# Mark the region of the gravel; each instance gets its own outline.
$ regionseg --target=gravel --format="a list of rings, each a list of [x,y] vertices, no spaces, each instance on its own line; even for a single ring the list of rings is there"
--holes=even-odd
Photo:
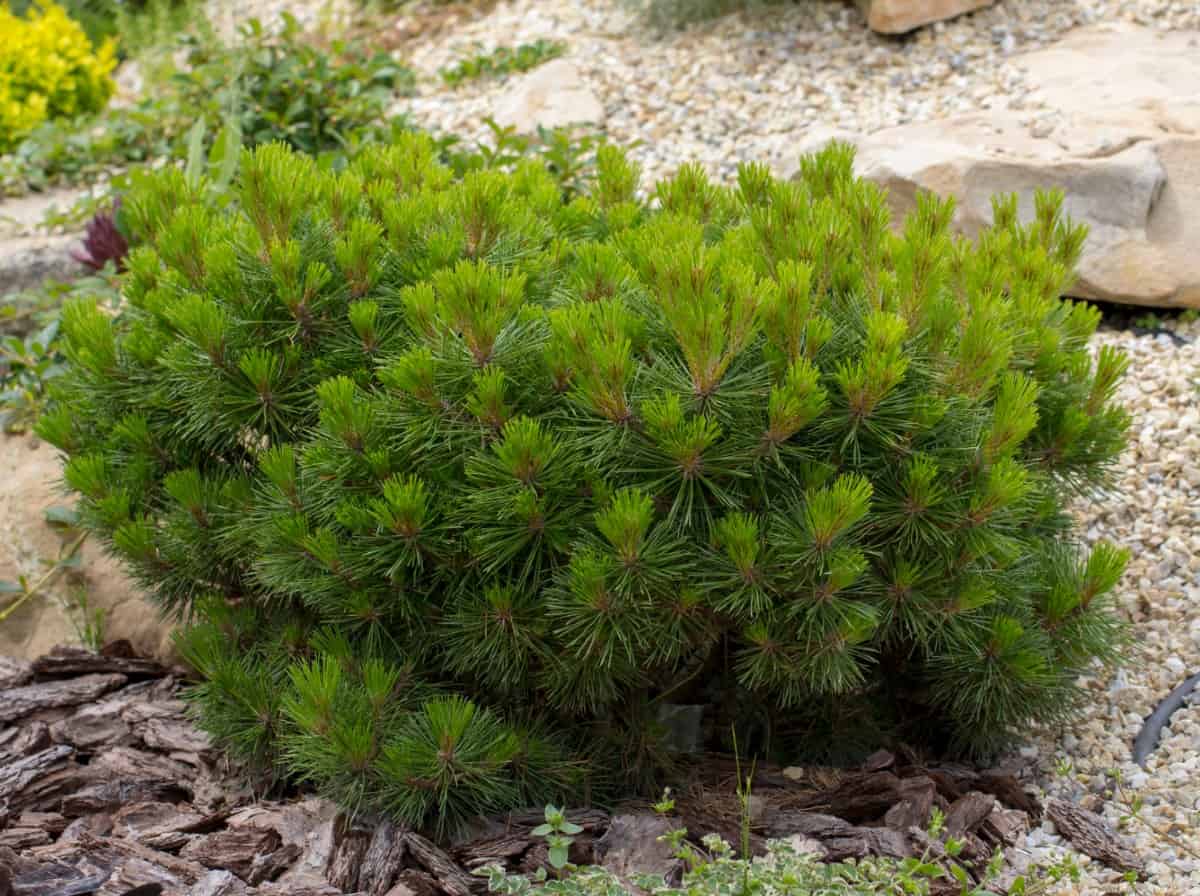
[[[1077,514],[1088,541],[1103,539],[1127,546],[1133,554],[1119,592],[1120,611],[1131,620],[1134,649],[1128,665],[1116,674],[1086,681],[1091,703],[1079,722],[1061,731],[1047,732],[1024,751],[1034,776],[1049,793],[1074,799],[1102,815],[1134,840],[1138,851],[1150,857],[1149,882],[1137,891],[1143,894],[1200,894],[1200,693],[1176,712],[1143,770],[1131,761],[1131,746],[1145,718],[1172,689],[1200,666],[1200,489],[1200,322],[1176,319],[1155,335],[1139,335],[1133,331],[1103,330],[1095,337],[1094,346],[1114,345],[1127,352],[1132,364],[1118,396],[1134,416],[1131,443],[1124,457],[1115,493],[1079,504]],[[1029,835],[1027,849],[1040,862],[1061,850],[1061,842],[1048,826]],[[1080,887],[1066,892],[1105,894],[1119,876],[1092,863]],[[1125,819],[1135,798],[1143,802],[1138,821]]]
[[[1200,4],[1192,0],[1003,0],[981,11],[895,39],[870,33],[857,6],[832,0],[821,0],[771,7],[763,12],[732,15],[676,33],[655,36],[622,0],[512,0],[430,35],[433,14],[416,12],[394,21],[394,38],[406,60],[423,74],[419,97],[402,105],[417,123],[431,129],[470,136],[483,136],[481,122],[507,88],[503,81],[475,82],[451,91],[438,80],[436,71],[471,53],[546,38],[566,41],[570,58],[605,105],[607,135],[624,144],[642,141],[634,151],[651,183],[686,161],[697,160],[722,179],[731,178],[742,160],[768,161],[790,174],[799,140],[821,128],[866,132],[910,122],[987,109],[1027,110],[1032,118],[1039,107],[1010,56],[1051,42],[1071,28],[1106,20],[1127,20],[1165,29],[1200,28]]]

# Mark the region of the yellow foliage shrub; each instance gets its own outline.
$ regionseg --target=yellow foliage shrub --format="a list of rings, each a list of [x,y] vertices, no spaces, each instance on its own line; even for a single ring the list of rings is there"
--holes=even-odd
[[[112,94],[114,87],[111,73],[116,63],[115,46],[110,40],[95,49],[80,25],[68,16],[62,8],[51,2],[41,2],[24,18],[13,14],[6,4],[0,8],[0,152],[10,151],[26,133],[48,118],[79,115],[100,110]]]

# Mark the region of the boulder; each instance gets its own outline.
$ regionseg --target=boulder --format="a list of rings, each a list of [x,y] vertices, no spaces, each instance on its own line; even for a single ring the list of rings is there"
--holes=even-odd
[[[114,558],[105,553],[97,542],[89,538],[81,550],[82,561],[77,573],[60,575],[46,593],[28,600],[0,625],[0,655],[30,658],[46,653],[56,644],[77,642],[80,616],[74,596],[84,587],[90,610],[104,610],[104,640],[127,638],[141,655],[169,658],[171,654],[170,625],[162,620],[155,608],[145,600]],[[62,548],[62,538],[45,522],[45,511],[55,505],[69,505],[72,501],[61,492],[59,459],[53,446],[25,437],[0,435],[0,581],[15,581],[23,574],[30,582],[40,579]],[[8,605],[8,595],[0,600],[0,607]]]
[[[577,65],[566,59],[554,59],[511,81],[506,92],[497,102],[493,116],[499,125],[513,127],[520,133],[535,133],[539,127],[550,129],[581,124],[602,124],[605,119],[604,107],[596,93],[588,86]]]
[[[913,208],[919,189],[957,198],[956,227],[971,237],[990,223],[992,195],[1017,192],[1023,219],[1030,219],[1037,188],[1060,188],[1066,193],[1066,213],[1091,229],[1072,296],[1167,308],[1200,306],[1200,134],[1200,32],[1169,32],[1125,24],[1107,24],[1077,30],[1055,45],[1016,58],[1037,93],[1040,111],[991,113],[905,125],[850,139],[857,146],[856,173],[886,186],[897,223]],[[826,134],[805,142],[811,148],[839,134]]]
[[[991,5],[996,0],[858,0],[858,4],[866,16],[869,27],[874,31],[887,34],[897,34],[907,32],[928,24],[947,19]]]

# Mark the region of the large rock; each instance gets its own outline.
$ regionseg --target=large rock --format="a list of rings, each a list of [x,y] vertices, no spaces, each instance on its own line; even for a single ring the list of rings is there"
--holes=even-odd
[[[602,124],[605,119],[604,107],[597,95],[586,83],[578,67],[568,59],[554,59],[509,82],[507,93],[500,98],[496,105],[493,117],[499,125],[514,127],[519,133],[534,133],[539,126],[550,129],[580,124]]]
[[[1200,89],[1200,32],[1166,32],[1129,25],[1103,25],[1078,30],[1056,45],[1018,58],[1046,106],[1041,112],[976,115],[902,126],[852,140],[857,146],[856,172],[888,187],[896,220],[912,209],[919,189],[957,197],[956,227],[971,236],[990,223],[992,194],[1018,192],[1022,217],[1032,217],[1034,190],[1057,187],[1065,191],[1067,213],[1090,228],[1074,296],[1161,307],[1200,307]]]
[[[996,0],[858,0],[858,4],[866,16],[869,27],[876,32],[891,34],[903,33],[931,23],[951,18],[992,4]]]
[[[32,658],[48,652],[56,644],[77,642],[80,614],[75,597],[79,588],[86,589],[88,607],[104,611],[104,639],[127,638],[141,654],[166,658],[171,652],[170,627],[141,596],[114,558],[104,553],[96,542],[90,540],[84,545],[78,575],[62,576],[42,595],[32,598],[0,624],[0,655]],[[52,506],[72,503],[60,491],[61,470],[57,454],[51,446],[22,437],[0,435],[0,581],[14,581],[23,574],[30,582],[40,579],[63,546],[59,536],[45,521],[45,511]],[[0,600],[0,607],[9,605],[8,595]]]

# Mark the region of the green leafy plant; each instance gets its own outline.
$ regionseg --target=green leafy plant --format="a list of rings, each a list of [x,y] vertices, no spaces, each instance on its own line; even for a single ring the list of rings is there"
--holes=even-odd
[[[892,234],[884,192],[852,177],[852,151],[840,144],[804,161],[796,181],[776,181],[764,166],[743,166],[736,189],[721,188],[690,164],[640,202],[637,168],[615,147],[597,149],[595,177],[572,199],[538,160],[454,176],[429,138],[409,133],[332,171],[277,144],[244,151],[232,201],[218,208],[177,168],[141,179],[122,205],[134,238],[117,320],[84,301],[63,309],[64,350],[71,365],[37,431],[64,451],[83,517],[169,611],[193,618],[179,646],[205,680],[194,693],[199,717],[236,755],[344,801],[446,832],[479,813],[632,787],[658,793],[673,750],[658,712],[664,702],[705,706],[708,748],[727,749],[731,729],[744,755],[797,751],[849,715],[870,721],[876,733],[973,753],[991,751],[1031,724],[1068,718],[1079,702],[1079,675],[1119,656],[1122,630],[1110,600],[1126,556],[1112,546],[1077,547],[1066,507],[1074,495],[1102,486],[1124,443],[1127,415],[1112,399],[1126,361],[1109,347],[1088,355],[1098,311],[1062,301],[1085,235],[1061,215],[1062,195],[1039,193],[1033,222],[1019,222],[1015,196],[996,200],[993,226],[972,242],[951,236],[952,204],[925,195],[898,235]]]
[[[29,431],[47,405],[49,386],[64,368],[60,345],[59,307],[71,297],[88,296],[88,301],[102,301],[111,308],[115,308],[118,298],[114,268],[111,263],[94,274],[69,284],[50,283],[38,288],[5,297],[5,304],[0,309],[0,432],[15,433]]]
[[[281,139],[302,152],[344,156],[348,141],[370,142],[391,132],[385,116],[390,99],[411,89],[412,72],[383,53],[370,54],[357,45],[335,42],[326,48],[313,45],[291,16],[284,13],[284,27],[277,33],[268,33],[256,19],[245,24],[240,40],[230,46],[187,32],[178,39],[187,56],[186,65],[146,91],[146,95],[134,105],[107,109],[98,117],[49,122],[36,129],[9,154],[0,158],[0,183],[4,192],[17,193],[61,183],[89,180],[119,168],[160,159],[187,157],[192,130],[201,122],[206,142],[232,129],[247,146]]]
[[[574,841],[574,836],[582,832],[583,828],[569,821],[564,811],[548,804],[545,809],[545,822],[531,831],[533,836],[544,837],[548,847],[548,861],[555,870],[560,873],[569,866],[569,850]]]
[[[77,637],[82,644],[94,652],[100,652],[106,641],[107,612],[104,607],[92,606],[86,585],[72,589],[69,607],[70,621]]]
[[[563,42],[540,39],[530,43],[522,44],[516,47],[501,46],[488,53],[481,53],[461,60],[453,65],[442,70],[440,74],[446,84],[456,87],[473,80],[500,77],[511,74],[526,72],[552,59],[562,56],[567,47]]]
[[[0,343],[0,429],[8,433],[22,431],[34,421],[45,403],[47,386],[53,378],[62,372],[62,363],[56,349],[58,323],[56,319],[28,337],[6,336]]]
[[[703,849],[692,848],[686,855],[683,878],[678,885],[667,886],[660,877],[641,875],[630,886],[605,869],[591,865],[576,869],[569,875],[548,879],[544,872],[530,876],[510,874],[494,864],[474,872],[488,881],[489,891],[507,896],[629,896],[638,892],[659,896],[727,896],[804,894],[808,896],[927,896],[931,893],[956,893],[960,896],[1043,896],[1056,891],[1061,884],[1080,880],[1080,866],[1069,856],[1014,878],[1011,884],[1001,886],[1003,855],[999,852],[977,874],[979,883],[952,856],[937,862],[931,854],[907,859],[870,858],[847,862],[823,863],[782,841],[769,841],[766,854],[752,859],[736,858],[730,845],[712,834],[702,838]]]
[[[489,135],[476,144],[463,144],[457,136],[449,135],[438,139],[439,157],[459,178],[472,171],[491,170],[510,170],[520,162],[533,158],[542,162],[557,181],[565,199],[570,200],[581,194],[595,173],[597,151],[604,141],[597,132],[572,128],[549,129],[539,126],[536,134],[521,134],[512,126],[504,126],[489,117],[483,120]]]
[[[243,26],[241,41],[230,48],[202,41],[194,43],[188,68],[176,76],[184,105],[205,111],[208,122],[236,122],[246,146],[281,140],[298,150],[315,155],[339,149],[343,144],[341,133],[359,130],[382,118],[390,99],[412,90],[414,74],[384,53],[369,54],[362,46],[338,41],[318,47],[306,39],[296,19],[285,11],[279,34],[269,34],[256,19]]]
[[[79,23],[93,44],[98,45],[107,40],[115,40],[117,49],[125,57],[135,55],[183,28],[192,21],[196,4],[188,0],[65,0],[59,3],[71,19]],[[17,16],[26,16],[37,4],[37,0],[9,0],[9,8]]]

